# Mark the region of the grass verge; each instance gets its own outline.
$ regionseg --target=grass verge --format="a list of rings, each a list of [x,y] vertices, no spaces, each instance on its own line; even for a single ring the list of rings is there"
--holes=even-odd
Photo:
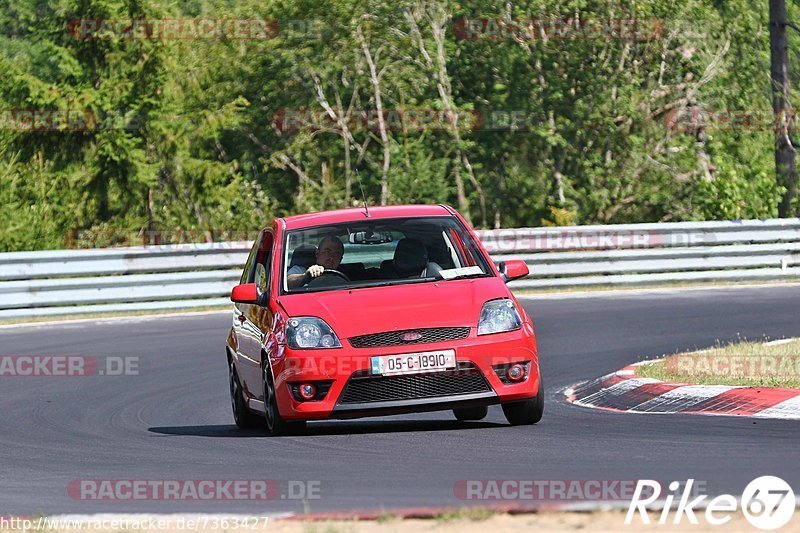
[[[707,350],[671,355],[660,361],[650,364],[641,365],[637,370],[638,375],[668,382],[673,382],[712,385],[725,385],[779,388],[800,388],[800,339],[790,339],[783,341],[775,341],[767,343],[743,342],[726,345],[719,345]]]

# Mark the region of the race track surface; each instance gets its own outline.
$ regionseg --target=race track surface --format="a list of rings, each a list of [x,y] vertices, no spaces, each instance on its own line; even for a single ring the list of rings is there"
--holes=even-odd
[[[537,426],[509,427],[497,405],[482,422],[458,424],[450,412],[380,418],[310,423],[307,437],[272,438],[234,428],[230,411],[223,345],[230,314],[138,319],[0,330],[0,355],[56,354],[139,357],[139,375],[75,377],[0,377],[0,515],[114,512],[176,512],[267,513],[430,506],[458,506],[471,503],[457,499],[452,488],[458,480],[478,479],[597,480],[703,480],[711,493],[740,493],[749,480],[762,475],[777,475],[800,488],[800,422],[686,415],[634,415],[596,411],[566,404],[560,392],[567,386],[611,372],[637,360],[741,338],[800,336],[800,286],[769,287],[657,292],[584,298],[523,300],[536,325],[547,397],[544,420]],[[227,501],[146,501],[129,502],[83,501],[67,493],[69,481],[85,479],[255,479],[320,481],[320,499],[303,502],[277,499],[267,502]]]

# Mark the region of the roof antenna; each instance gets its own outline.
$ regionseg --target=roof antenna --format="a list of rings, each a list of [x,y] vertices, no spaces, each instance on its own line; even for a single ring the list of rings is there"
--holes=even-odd
[[[362,182],[361,181],[359,171],[360,170],[356,169],[356,174],[359,184],[360,189],[362,194],[362,198],[364,203],[365,213],[366,217],[369,218],[371,217],[368,207],[364,191]]]

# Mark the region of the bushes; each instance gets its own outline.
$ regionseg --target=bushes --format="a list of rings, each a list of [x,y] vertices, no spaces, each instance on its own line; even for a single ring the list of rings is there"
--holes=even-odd
[[[337,0],[323,4],[311,0],[198,3],[163,8],[154,1],[60,0],[34,8],[25,0],[10,0],[0,19],[0,109],[81,110],[96,118],[85,131],[29,131],[0,126],[0,251],[58,248],[69,244],[70,229],[105,232],[184,228],[255,229],[273,216],[360,204],[359,175],[370,203],[445,202],[461,207],[476,225],[518,226],[773,217],[782,192],[775,182],[772,132],[676,128],[666,119],[686,107],[709,111],[770,109],[766,7],[756,11],[745,1],[638,2],[630,13],[601,1],[518,1],[507,15],[503,4],[474,0],[453,4],[437,0]],[[79,39],[66,35],[65,21],[74,18],[165,18],[181,16],[276,19],[284,31],[268,40],[222,41]],[[564,18],[577,14],[584,18],[632,17],[663,20],[664,32],[653,40],[463,40],[452,30],[461,18]],[[441,118],[425,127],[394,121],[381,132],[374,113],[379,97],[386,112],[421,111]],[[303,109],[327,119],[322,125],[279,129],[276,118]],[[443,110],[450,108],[476,120],[452,131]],[[346,133],[330,114],[348,118]],[[689,22],[669,18],[680,11]]]

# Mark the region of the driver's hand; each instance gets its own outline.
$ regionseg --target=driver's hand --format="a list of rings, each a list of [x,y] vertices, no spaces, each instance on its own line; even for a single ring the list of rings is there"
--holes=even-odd
[[[325,269],[323,266],[319,265],[312,265],[312,266],[308,268],[306,274],[312,278],[315,278],[319,276],[323,273]]]

